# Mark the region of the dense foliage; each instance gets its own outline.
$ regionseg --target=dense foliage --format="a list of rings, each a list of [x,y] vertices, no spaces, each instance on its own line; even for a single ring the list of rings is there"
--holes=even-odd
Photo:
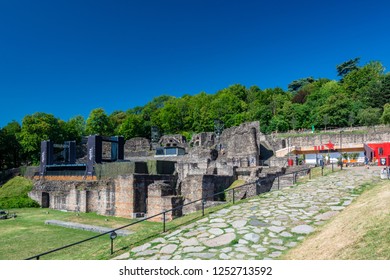
[[[0,209],[20,208],[31,207],[39,207],[39,204],[35,201],[28,197],[28,193],[32,188],[32,182],[29,180],[22,177],[15,177],[9,181],[0,188]]]
[[[116,111],[109,115],[101,108],[93,109],[86,121],[81,115],[66,121],[61,120],[50,114],[40,113],[25,116],[21,125],[16,122],[11,122],[0,130],[0,169],[19,166],[21,162],[30,163],[39,162],[39,141],[49,139],[58,142],[74,139],[79,141],[84,134],[123,135],[127,139],[134,137],[150,137],[151,126],[157,126],[161,133],[180,133],[188,137],[193,133],[204,131],[214,131],[214,119],[222,120],[225,127],[235,126],[248,121],[260,121],[261,131],[265,133],[301,129],[338,127],[362,125],[390,124],[390,74],[385,72],[382,63],[375,61],[359,67],[359,57],[340,64],[336,68],[340,81],[323,78],[315,79],[311,77],[303,78],[293,81],[287,87],[287,91],[280,88],[261,89],[257,86],[246,87],[240,84],[232,85],[213,94],[202,92],[193,96],[185,95],[179,98],[163,95],[155,98],[145,105],[124,111]]]

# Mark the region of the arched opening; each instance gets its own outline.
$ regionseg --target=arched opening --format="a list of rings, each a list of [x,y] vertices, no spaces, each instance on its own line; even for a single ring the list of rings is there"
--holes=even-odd
[[[45,192],[42,192],[42,199],[41,204],[42,208],[49,208],[50,204],[50,198],[49,193]]]

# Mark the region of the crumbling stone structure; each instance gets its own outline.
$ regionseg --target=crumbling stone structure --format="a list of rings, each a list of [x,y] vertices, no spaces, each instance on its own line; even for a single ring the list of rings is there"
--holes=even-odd
[[[136,137],[136,138],[132,138],[126,141],[125,144],[124,148],[125,158],[133,157],[146,156],[150,156],[151,144],[148,138]]]
[[[180,190],[182,194],[184,199],[184,203],[186,203],[202,199],[205,199],[206,202],[211,202],[221,200],[223,199],[223,195],[216,197],[212,196],[216,193],[222,192],[232,184],[234,180],[234,176],[212,175],[189,175],[182,181]],[[200,202],[183,207],[183,212],[184,214],[192,212],[201,209],[201,200]]]
[[[131,174],[108,179],[89,181],[82,180],[76,181],[57,181],[44,179],[35,181],[33,189],[29,194],[30,197],[40,203],[44,207],[61,210],[87,212],[95,212],[102,215],[109,215],[128,218],[133,218],[139,213],[145,214],[147,211],[147,202],[148,186],[152,184],[156,181],[162,181],[167,182],[172,186],[176,186],[176,176],[172,175],[157,175]]]
[[[182,210],[180,206],[183,205],[183,197],[175,195],[175,189],[171,185],[166,183],[162,181],[157,181],[148,186],[147,211],[148,217],[154,217],[149,220],[154,221],[163,221],[164,218],[166,222],[167,221],[171,221],[173,218],[182,216]],[[165,213],[165,215],[157,215],[169,209],[175,209],[174,211],[170,211]]]
[[[186,148],[187,146],[186,139],[183,135],[179,134],[175,134],[173,135],[163,135],[160,139],[158,143],[163,147],[179,147]]]
[[[191,147],[203,147],[210,148],[214,146],[215,144],[215,140],[216,136],[215,133],[211,132],[203,132],[193,135],[193,136],[189,144],[190,144]]]
[[[220,150],[221,154],[225,156],[229,162],[230,162],[235,166],[242,167],[253,166],[257,166],[259,162],[260,150],[260,139],[259,122],[252,122],[250,123],[245,123],[237,127],[232,127],[224,130],[220,137]]]
[[[111,215],[129,218],[144,216],[153,216],[163,211],[179,206],[178,211],[166,214],[166,220],[201,209],[203,199],[207,205],[217,204],[230,199],[229,194],[213,195],[227,189],[237,178],[246,182],[254,182],[261,177],[267,179],[260,182],[251,184],[235,192],[235,199],[253,196],[271,190],[274,185],[276,176],[285,170],[278,168],[273,169],[260,167],[259,163],[262,139],[258,122],[252,122],[225,129],[218,138],[211,131],[194,135],[189,146],[183,135],[167,135],[160,138],[159,145],[166,147],[181,147],[186,149],[186,154],[173,157],[167,157],[157,161],[151,154],[150,140],[143,138],[135,138],[127,141],[124,148],[125,160],[114,163],[94,164],[95,176],[67,178],[63,177],[41,177],[36,179],[33,190],[28,194],[44,207],[70,211],[93,212],[104,215]],[[200,199],[198,203],[180,208],[180,205]],[[106,148],[106,153],[110,154],[109,147],[103,146],[103,155]],[[162,216],[158,216],[153,220],[161,221]]]

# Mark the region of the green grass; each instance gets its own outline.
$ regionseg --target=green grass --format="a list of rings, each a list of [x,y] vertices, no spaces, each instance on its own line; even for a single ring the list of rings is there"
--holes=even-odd
[[[332,173],[332,169],[331,165],[329,165],[325,167],[323,172],[321,167],[316,167],[311,169],[311,175],[307,174],[308,175],[298,177],[297,185],[299,185],[307,182],[316,178],[329,175],[340,171],[340,168],[338,168],[335,166],[334,165],[334,170]],[[310,178],[311,176],[311,180]]]
[[[363,236],[350,250],[348,257],[350,259],[355,259],[378,260],[389,260],[390,256],[390,215],[388,215],[384,218],[376,221],[375,225],[371,226],[371,227]]]
[[[0,240],[2,240],[0,247],[0,259],[23,259],[63,246],[89,238],[99,234],[95,232],[65,228],[58,226],[44,224],[45,220],[52,219],[104,226],[113,228],[128,224],[134,221],[129,219],[101,216],[94,213],[82,213],[78,216],[72,212],[65,212],[49,209],[25,208],[21,209],[12,209],[18,214],[16,219],[0,220]],[[106,259],[110,257],[110,240],[108,234],[94,240],[42,257],[42,259]],[[127,246],[133,242],[142,240],[146,236],[155,234],[163,229],[161,224],[145,221],[126,229],[137,232],[126,237],[118,237],[115,241],[115,249]]]
[[[236,180],[228,187],[228,191],[230,189],[232,189],[245,184],[246,182],[243,180]]]
[[[122,218],[102,216],[94,213],[83,213],[77,214],[73,212],[64,212],[51,209],[29,208],[23,208],[21,209],[13,209],[12,212],[16,212],[18,218],[6,220],[0,220],[0,240],[2,240],[0,247],[0,259],[6,260],[19,259],[23,259],[76,242],[98,235],[98,233],[81,230],[64,228],[59,226],[49,225],[44,224],[45,220],[55,220],[68,221],[86,224],[115,228],[139,221]],[[144,221],[125,228],[135,233],[125,237],[117,237],[114,242],[114,255],[110,255],[110,240],[108,234],[87,242],[41,257],[41,259],[55,259],[60,260],[79,259],[84,260],[91,259],[109,259],[117,255],[127,252],[132,248],[153,240],[163,234],[163,223],[157,222]],[[180,227],[188,224],[203,218],[202,211],[197,211],[166,223],[166,232],[174,231]],[[205,209],[205,216],[233,204],[227,203],[225,204]]]
[[[364,192],[371,189],[377,185],[374,183],[365,183],[363,184],[358,187],[351,190],[351,194],[357,195],[361,195]]]
[[[32,181],[18,176],[10,180],[0,188],[0,208],[5,209],[13,208],[34,207],[39,207],[39,204],[28,197],[28,192],[32,190],[33,185]]]
[[[5,198],[16,197],[21,196],[27,194],[31,189],[33,185],[31,181],[22,177],[16,177],[10,180],[0,188],[0,199]]]

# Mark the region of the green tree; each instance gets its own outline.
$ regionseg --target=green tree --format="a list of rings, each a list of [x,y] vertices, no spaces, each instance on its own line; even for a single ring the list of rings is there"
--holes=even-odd
[[[162,95],[157,97],[156,97],[151,101],[146,104],[142,109],[142,114],[146,122],[147,121],[152,121],[153,117],[153,116],[157,115],[159,110],[164,107],[165,103],[170,100],[176,98],[171,96],[166,95]],[[152,126],[157,124],[152,122]],[[131,113],[135,113],[137,112],[133,112]]]
[[[210,112],[211,120],[218,119],[223,121],[226,128],[240,124],[239,121],[242,117],[237,117],[237,115],[241,114],[247,110],[247,104],[231,92],[227,91],[220,91],[211,102],[210,107]]]
[[[378,108],[382,108],[390,99],[390,74],[388,73],[382,76],[381,76],[376,80],[374,80],[368,83],[366,93],[367,101],[367,105],[371,107]]]
[[[98,135],[109,136],[114,134],[113,127],[112,123],[111,123],[109,118],[105,112],[103,108],[99,108],[92,110],[86,122],[86,133],[89,135],[93,135],[97,134]]]
[[[125,112],[121,111],[114,111],[109,117],[109,122],[110,122],[112,126],[113,132],[115,135],[119,135],[119,129],[121,125],[125,120],[127,118],[127,114]]]
[[[215,97],[214,95],[210,95],[204,92],[201,92],[191,98],[191,101],[189,109],[189,113],[192,119],[192,123],[191,130],[198,133],[204,131],[213,131],[213,120],[211,114],[211,105],[212,101]]]
[[[288,130],[289,126],[289,124],[287,120],[283,116],[277,115],[279,116],[273,116],[269,124],[269,128],[267,128],[271,131],[284,132]]]
[[[282,109],[285,102],[291,100],[291,94],[282,90],[281,88],[276,88],[272,89],[265,89],[262,95],[262,102],[263,104],[267,104],[270,108],[273,116],[278,115],[278,112]]]
[[[15,121],[13,121],[9,123],[2,129],[4,133],[4,142],[3,144],[5,149],[6,161],[7,168],[11,168],[20,166],[22,161],[22,148],[17,138],[17,136],[21,131],[21,127],[19,123]]]
[[[342,85],[348,95],[356,100],[359,100],[368,107],[370,104],[370,97],[368,93],[372,92],[373,88],[374,90],[380,82],[383,76],[384,70],[383,65],[379,62],[374,61],[369,63],[358,69],[354,70],[349,73],[344,77]]]
[[[342,77],[342,78],[352,71],[359,69],[358,65],[360,61],[360,59],[358,56],[357,58],[351,59],[336,66],[336,71],[337,69],[338,76]]]
[[[379,108],[375,108],[369,107],[367,108],[362,110],[358,112],[357,119],[358,119],[360,124],[366,126],[372,126],[376,125],[380,123],[381,111]]]
[[[240,84],[234,84],[236,85],[232,85],[227,88],[221,90],[217,92],[217,95],[222,93],[226,93],[231,94],[235,96],[240,100],[246,102],[247,102],[248,95],[248,91],[245,86],[244,86]]]
[[[329,124],[336,127],[343,127],[347,126],[350,113],[353,109],[353,100],[347,96],[343,93],[338,93],[340,94],[331,95],[322,106],[318,108],[317,120],[317,125],[322,127],[323,123],[323,116],[327,115]]]
[[[348,124],[351,128],[355,122],[356,116],[354,112],[352,110],[349,115],[348,122]]]
[[[6,143],[5,139],[5,135],[3,129],[0,129],[0,170],[6,169],[7,167],[5,161],[6,163],[6,147],[5,143]]]
[[[189,109],[191,97],[187,95],[181,98],[177,98],[171,99],[165,103],[164,107],[160,109],[158,113],[160,122],[160,126],[165,133],[177,133],[181,131],[185,131],[191,129],[191,118]]]
[[[384,105],[384,109],[381,117],[381,122],[384,124],[390,124],[390,103],[388,103]]]
[[[118,130],[119,134],[125,137],[125,139],[128,139],[136,137],[145,137],[146,135],[145,136],[146,131],[144,129],[143,120],[141,115],[129,114],[128,114],[126,118],[119,128]]]
[[[306,77],[308,78],[303,78],[296,80],[292,81],[288,86],[288,91],[294,95],[300,91],[305,85],[310,84],[316,81],[315,80],[313,77]]]
[[[334,81],[329,81],[323,84],[319,84],[311,94],[307,96],[307,99],[305,103],[306,111],[308,114],[306,120],[306,127],[313,125],[316,127],[324,127],[323,116],[328,114],[329,118],[327,124],[330,124],[336,126],[340,123],[340,117],[337,112],[337,108],[342,109],[341,103],[346,100],[345,92],[338,82]],[[339,96],[342,99],[338,100]],[[343,110],[343,114],[345,113]]]
[[[82,142],[81,141],[83,136],[85,136],[85,129],[86,131],[85,125],[85,121],[84,117],[79,115],[74,117],[70,119],[64,124],[64,128],[65,140],[74,140],[78,143]]]
[[[21,130],[18,136],[19,143],[21,144],[23,151],[26,155],[29,162],[35,163],[39,163],[40,143],[44,140],[51,140],[56,143],[60,143],[64,141],[64,132],[63,127],[60,120],[55,117],[51,114],[48,114],[39,112],[32,115],[27,115],[23,118]]]

